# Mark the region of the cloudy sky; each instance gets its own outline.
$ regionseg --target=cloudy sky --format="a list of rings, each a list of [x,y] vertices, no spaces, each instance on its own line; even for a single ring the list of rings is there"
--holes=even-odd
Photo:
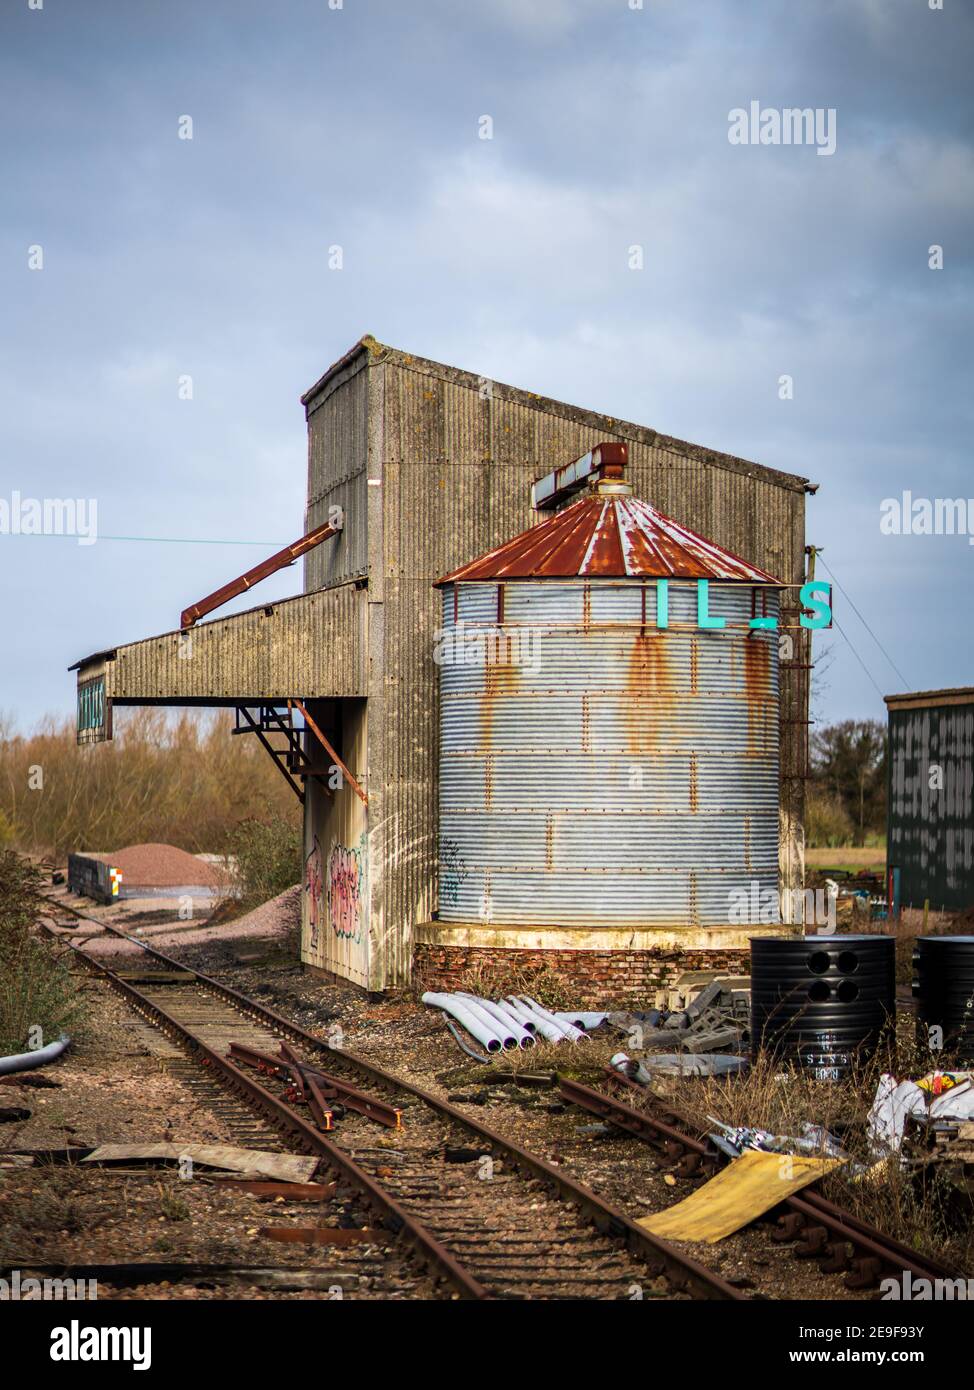
[[[837,634],[817,713],[826,718],[882,716],[879,694],[905,687],[847,600],[863,615],[911,689],[974,683],[969,613],[974,554],[966,535],[881,535],[880,503],[886,497],[974,498],[971,391],[974,13],[962,0],[822,0],[479,0],[138,0],[0,0],[0,507],[21,496],[97,498],[99,541],[0,534],[0,589],[9,615],[0,668],[0,709],[26,730],[42,715],[73,710],[72,661],[98,648],[174,628],[181,608],[302,532],[306,433],[298,395],[362,335],[814,479],[822,486],[808,506],[808,534],[843,587],[835,612],[852,645]],[[729,143],[729,112],[760,108],[835,108],[836,149]],[[268,599],[297,591],[299,566],[266,583]],[[342,271],[328,269],[332,245],[343,247]],[[943,269],[930,269],[931,246],[943,247]],[[781,377],[793,378],[793,399],[780,399]],[[634,245],[643,247],[643,269],[629,269]],[[192,140],[178,138],[183,116],[192,117]]]

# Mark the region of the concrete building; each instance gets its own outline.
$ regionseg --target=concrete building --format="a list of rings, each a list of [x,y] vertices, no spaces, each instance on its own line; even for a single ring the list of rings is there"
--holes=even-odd
[[[601,927],[599,936],[579,925],[533,926],[499,944],[489,925],[438,920],[438,669],[433,657],[442,604],[436,581],[544,519],[532,506],[532,483],[606,441],[625,444],[632,491],[678,522],[780,580],[782,631],[780,640],[779,885],[798,889],[803,878],[803,805],[807,763],[808,639],[798,625],[798,591],[805,578],[805,496],[815,488],[806,480],[410,355],[365,337],[302,396],[309,437],[303,595],[196,625],[197,605],[168,633],[99,652],[78,664],[79,739],[110,738],[112,706],[147,704],[236,707],[241,729],[265,740],[275,731],[289,742],[277,759],[304,801],[305,879],[302,960],[376,992],[407,983],[415,962],[428,974],[448,975],[477,951],[516,950],[584,976],[623,964],[632,980],[672,963],[721,962],[744,951],[748,933],[729,925]]]
[[[974,688],[957,688],[886,696],[889,734],[887,872],[898,872],[900,905],[919,907],[928,899],[932,908],[961,910],[974,904]]]

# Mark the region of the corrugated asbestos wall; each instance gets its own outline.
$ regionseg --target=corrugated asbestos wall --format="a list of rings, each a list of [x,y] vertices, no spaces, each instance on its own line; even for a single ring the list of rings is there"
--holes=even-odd
[[[974,903],[974,700],[964,703],[908,708],[889,707],[889,758],[888,865],[901,868],[900,894],[903,905],[921,906],[928,897],[933,908],[963,909]]]
[[[508,539],[539,519],[529,506],[529,484],[547,469],[570,460],[605,438],[630,444],[630,475],[636,495],[788,582],[800,584],[804,573],[804,489],[800,480],[680,444],[643,429],[472,377],[466,372],[415,359],[370,341],[322,388],[309,392],[313,508],[346,489],[349,565],[361,557],[361,507],[368,515],[370,698],[369,805],[372,918],[371,984],[375,990],[409,979],[413,926],[430,918],[437,905],[437,674],[432,655],[439,603],[431,583],[449,570]],[[782,884],[793,887],[801,881],[806,703],[804,693],[805,634],[795,633],[794,661],[782,661],[782,780],[781,849]],[[365,410],[368,476],[332,454],[341,438],[354,455]],[[309,526],[324,518],[322,510],[310,510]]]
[[[344,514],[343,534],[310,551],[305,558],[305,592],[354,576],[365,575],[368,569],[366,492],[368,384],[367,355],[361,352],[346,366],[338,370],[319,391],[314,389],[304,398],[308,414],[309,440],[306,533],[329,520],[329,507],[340,506]]]
[[[370,925],[367,809],[347,782],[329,794],[315,778],[306,780],[307,812],[304,825],[303,924],[302,956],[307,963],[354,981],[365,988],[369,988]],[[348,701],[342,710],[342,755],[360,783],[366,779],[368,737],[366,700]],[[312,718],[325,720],[318,703],[312,705]]]
[[[247,699],[362,696],[367,692],[365,592],[351,584],[282,601],[191,628],[185,635],[175,631],[118,648],[115,659],[106,663],[107,695],[114,700]]]

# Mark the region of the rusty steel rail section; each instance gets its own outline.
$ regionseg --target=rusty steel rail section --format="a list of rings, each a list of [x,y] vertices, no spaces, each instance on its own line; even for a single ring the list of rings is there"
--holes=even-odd
[[[351,1158],[295,1112],[224,1056],[212,1048],[135,987],[78,945],[65,941],[72,951],[130,1003],[135,1011],[193,1054],[280,1130],[284,1130],[299,1148],[324,1159],[356,1185],[376,1211],[380,1212],[391,1235],[404,1235],[426,1264],[444,1276],[463,1297],[477,1299],[489,1298],[488,1290],[469,1274],[441,1243]],[[66,940],[41,923],[59,941]]]
[[[191,972],[197,984],[231,1004],[239,1013],[308,1048],[341,1061],[382,1087],[405,1093],[498,1151],[522,1173],[541,1182],[560,1200],[575,1207],[598,1232],[616,1240],[644,1263],[654,1277],[664,1276],[675,1289],[696,1298],[747,1301],[749,1296],[679,1249],[640,1227],[627,1215],[557,1167],[418,1086],[400,1078],[355,1053],[332,1046],[240,992],[168,956],[104,920],[42,895],[53,907],[89,921],[134,944],[168,968]],[[419,1224],[354,1161],[232,1063],[215,1052],[95,958],[75,945],[75,952],[132,1001],[137,1009],[153,1017],[178,1041],[202,1053],[220,1075],[296,1138],[335,1163],[384,1211],[395,1230],[405,1230],[430,1263],[436,1264],[467,1298],[489,1298],[489,1292],[472,1278],[432,1234]],[[70,941],[45,927],[56,940]]]
[[[872,1227],[808,1187],[799,1194],[784,1199],[772,1238],[777,1242],[800,1240],[799,1255],[817,1258],[823,1273],[847,1272],[845,1282],[851,1290],[872,1287],[884,1271],[927,1279],[957,1279],[957,1272],[931,1258],[922,1255]],[[730,1159],[714,1146],[693,1135],[688,1121],[667,1106],[660,1115],[633,1107],[614,1097],[559,1075],[559,1086],[562,1097],[650,1145],[684,1177],[697,1179],[710,1177]],[[607,1080],[625,1086],[645,1099],[652,1099],[644,1089],[613,1069],[606,1069]]]

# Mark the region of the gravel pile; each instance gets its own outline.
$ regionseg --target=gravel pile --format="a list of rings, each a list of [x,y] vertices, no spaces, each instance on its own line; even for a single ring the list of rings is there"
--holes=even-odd
[[[207,887],[217,889],[226,886],[226,877],[217,866],[174,846],[161,843],[145,843],[131,846],[113,853],[93,856],[121,871],[125,888],[140,887],[160,888],[188,886]]]

